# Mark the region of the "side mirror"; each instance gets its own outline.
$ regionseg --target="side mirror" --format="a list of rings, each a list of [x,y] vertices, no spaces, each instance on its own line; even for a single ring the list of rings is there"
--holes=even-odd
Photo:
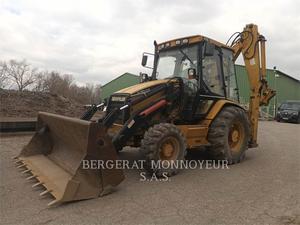
[[[146,82],[150,80],[148,74],[144,73],[140,73],[139,80],[140,78],[140,83]]]
[[[212,56],[214,55],[215,45],[206,41],[205,44],[204,52],[204,56]]]
[[[143,55],[141,65],[144,67],[147,65],[148,55]]]
[[[188,71],[188,79],[196,79],[196,69],[194,68],[189,68]]]
[[[153,64],[154,58],[154,54],[150,53],[144,52],[142,58],[141,66],[142,65],[144,67],[149,69],[153,69],[152,67],[147,64]],[[148,62],[148,59],[150,55],[150,59],[149,61],[151,62]]]

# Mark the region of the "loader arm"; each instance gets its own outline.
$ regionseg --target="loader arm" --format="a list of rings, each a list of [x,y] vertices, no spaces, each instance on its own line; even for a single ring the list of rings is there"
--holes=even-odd
[[[257,134],[258,126],[259,110],[259,106],[264,105],[268,105],[271,98],[277,93],[268,86],[266,78],[266,63],[265,44],[266,40],[263,35],[259,35],[257,25],[252,24],[248,24],[241,33],[240,32],[233,42],[230,47],[234,49],[234,62],[237,58],[242,53],[248,77],[250,88],[249,111],[249,116],[251,127],[251,136],[250,140],[249,147],[257,147]]]

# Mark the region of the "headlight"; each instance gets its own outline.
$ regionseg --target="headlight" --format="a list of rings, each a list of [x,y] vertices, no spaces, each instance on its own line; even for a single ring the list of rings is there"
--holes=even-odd
[[[182,42],[184,44],[188,44],[189,40],[187,39],[183,39]]]
[[[120,96],[112,96],[111,99],[112,101],[117,102],[124,102],[126,99],[126,97]]]
[[[298,115],[298,112],[293,112],[292,115]]]

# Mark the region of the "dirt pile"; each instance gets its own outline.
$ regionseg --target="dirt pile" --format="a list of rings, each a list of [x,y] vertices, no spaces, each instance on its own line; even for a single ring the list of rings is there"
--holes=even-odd
[[[0,90],[0,117],[23,117],[32,118],[37,116],[38,111],[49,112],[72,117],[80,117],[85,110],[83,105],[73,101],[67,98],[53,94],[41,92],[34,92],[28,91],[20,92],[12,90]]]

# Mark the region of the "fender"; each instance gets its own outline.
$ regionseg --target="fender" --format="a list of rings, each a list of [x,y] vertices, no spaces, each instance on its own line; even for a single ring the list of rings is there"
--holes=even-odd
[[[223,100],[219,100],[214,104],[213,105],[209,111],[209,112],[204,120],[200,122],[200,126],[201,125],[209,127],[211,123],[217,116],[222,109],[226,106],[230,105],[238,107],[246,111],[248,111],[245,108],[238,104],[240,103],[234,101],[223,99],[225,100],[221,99]]]
[[[210,109],[205,119],[200,122],[199,124],[195,125],[177,125],[177,126],[181,131],[186,139],[186,142],[189,149],[196,149],[201,146],[208,145],[209,145],[207,138],[209,127],[212,121],[216,118],[218,113],[225,107],[229,105],[235,106],[241,108],[246,111],[246,109],[242,107],[236,102],[229,100],[222,99],[215,102]]]

